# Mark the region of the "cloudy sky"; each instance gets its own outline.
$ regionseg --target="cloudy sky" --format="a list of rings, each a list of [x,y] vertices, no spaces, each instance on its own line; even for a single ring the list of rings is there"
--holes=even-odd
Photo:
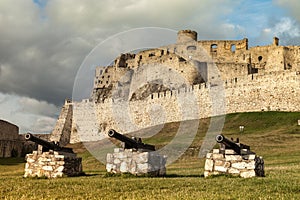
[[[300,1],[295,0],[183,0],[67,0],[0,0],[0,119],[6,120],[16,124],[20,127],[20,132],[48,133],[52,130],[65,98],[71,98],[73,85],[76,74],[83,60],[94,47],[112,35],[135,28],[146,27],[161,27],[175,30],[192,29],[198,31],[198,39],[241,39],[248,36],[250,45],[265,45],[271,43],[274,35],[279,36],[281,45],[300,45]]]

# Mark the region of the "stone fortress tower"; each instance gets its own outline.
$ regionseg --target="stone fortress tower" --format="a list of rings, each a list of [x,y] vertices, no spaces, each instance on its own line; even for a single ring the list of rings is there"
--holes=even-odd
[[[187,120],[192,118],[182,118],[182,106],[178,106],[178,98],[188,98],[191,94],[196,98],[193,108],[201,110],[196,114],[196,118],[205,118],[215,115],[211,110],[213,103],[210,93],[214,87],[221,87],[224,91],[225,112],[222,114],[240,112],[265,111],[300,111],[300,91],[299,87],[300,81],[300,46],[279,46],[279,39],[275,37],[272,45],[249,47],[247,38],[240,40],[197,40],[197,32],[189,30],[180,30],[178,35],[176,43],[154,49],[149,49],[135,53],[124,53],[117,57],[111,66],[100,66],[95,69],[94,86],[91,98],[80,102],[69,102],[63,107],[68,107],[68,114],[61,115],[60,120],[53,132],[54,135],[60,135],[62,130],[70,133],[71,142],[86,141],[94,141],[103,138],[106,132],[112,128],[122,133],[127,133],[141,129],[169,122]],[[151,114],[154,105],[159,105],[167,115],[162,120],[157,117],[154,121]],[[130,113],[125,117],[119,118],[115,116],[125,111]]]

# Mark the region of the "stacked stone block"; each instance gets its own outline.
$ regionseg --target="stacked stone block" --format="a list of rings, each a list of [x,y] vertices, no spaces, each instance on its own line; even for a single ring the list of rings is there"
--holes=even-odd
[[[166,174],[166,166],[165,168],[166,161],[166,157],[159,155],[157,151],[143,152],[136,151],[133,149],[129,149],[115,148],[113,153],[107,153],[107,162],[106,166],[107,172],[112,173],[130,173],[134,175],[145,175],[158,176],[162,176]]]
[[[37,151],[33,151],[33,153],[26,155],[26,159],[27,163],[25,165],[25,172],[24,177],[40,177],[55,178],[65,176],[77,176],[82,174],[82,158],[76,157],[76,154],[68,153],[62,153],[50,150],[49,152],[44,152],[39,155]]]
[[[256,177],[254,176],[259,176],[264,177],[264,162],[262,157],[257,157],[255,153],[251,154],[241,155],[236,154],[233,149],[226,149],[224,153],[217,149],[213,149],[213,152],[206,155],[205,167],[204,176],[207,177],[211,175],[228,174],[245,178]]]

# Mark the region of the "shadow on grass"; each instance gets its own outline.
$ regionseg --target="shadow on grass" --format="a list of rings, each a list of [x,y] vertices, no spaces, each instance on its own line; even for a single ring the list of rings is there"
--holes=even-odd
[[[204,175],[198,174],[183,175],[173,174],[168,174],[162,177],[171,178],[204,178]]]
[[[191,175],[184,175],[172,174],[168,174],[161,176],[154,176],[150,174],[134,175],[135,174],[125,173],[107,173],[103,176],[106,178],[114,177],[127,178],[204,178],[204,175],[193,174]]]
[[[19,165],[17,164],[25,163],[25,159],[21,157],[21,158],[19,157],[17,158],[0,158],[0,165],[10,165],[8,166],[15,165]]]

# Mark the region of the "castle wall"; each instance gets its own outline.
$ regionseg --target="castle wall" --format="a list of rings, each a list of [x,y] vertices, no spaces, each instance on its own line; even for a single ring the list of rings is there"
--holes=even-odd
[[[0,120],[0,157],[12,157],[21,156],[22,153],[23,143],[20,139],[18,126],[2,120]]]
[[[233,81],[225,86],[226,90],[226,101],[227,113],[243,112],[260,111],[291,111],[293,112],[300,111],[300,87],[299,89],[300,75],[296,72],[271,72],[264,75],[258,75],[254,74],[253,76],[250,75],[245,78],[237,78],[237,82]]]
[[[286,69],[294,71],[300,71],[300,57],[297,55],[300,55],[300,48],[296,46],[287,46],[289,47],[284,47],[284,53],[283,51],[284,61],[284,69]]]
[[[231,77],[238,77],[247,76],[249,71],[249,65],[245,63],[246,64],[236,63],[216,63],[216,64],[218,67],[219,72],[221,75],[221,79],[224,80],[228,80],[233,78]]]
[[[56,123],[55,127],[50,136],[50,141],[59,142],[59,145],[62,146],[69,144],[70,140],[70,136],[72,125],[73,110],[71,101],[67,100],[66,99],[64,106],[63,106],[59,117]]]
[[[95,103],[91,101],[87,100],[85,100],[81,102],[74,102],[73,105],[73,119],[72,130],[70,139],[70,143],[74,143],[82,141],[87,141],[94,140],[99,140],[103,139],[103,135],[99,134],[99,129],[101,125],[99,125],[99,121],[97,120],[96,115]]]
[[[19,138],[19,130],[18,126],[15,125],[10,123],[3,120],[0,120],[0,140],[5,140],[3,139],[10,140],[18,140]]]
[[[257,68],[258,69],[258,73],[263,72],[280,71],[284,70],[284,47],[280,46],[275,46],[269,45],[271,46],[253,47],[250,49],[251,59],[251,64],[253,68]]]
[[[96,140],[105,134],[108,130],[112,128],[122,133],[129,133],[143,128],[166,123],[193,119],[204,118],[216,115],[215,111],[211,108],[214,106],[215,110],[221,109],[221,105],[212,105],[223,101],[214,101],[211,99],[217,98],[216,93],[223,92],[218,90],[214,91],[214,88],[220,89],[224,88],[225,100],[226,105],[225,109],[225,113],[264,111],[300,111],[300,90],[299,86],[300,78],[300,73],[292,71],[287,71],[283,72],[271,72],[263,75],[253,74],[224,81],[222,88],[207,84],[193,85],[193,87],[185,88],[178,90],[152,94],[149,98],[143,101],[132,101],[128,102],[122,101],[114,101],[110,99],[105,100],[104,103],[94,104],[91,102],[86,102],[76,103],[80,109],[74,112],[74,117],[81,130],[84,127],[85,132],[80,132],[89,135],[84,139]],[[82,122],[77,122],[82,119]],[[84,126],[78,124],[85,124]],[[98,127],[97,131],[94,130]]]

